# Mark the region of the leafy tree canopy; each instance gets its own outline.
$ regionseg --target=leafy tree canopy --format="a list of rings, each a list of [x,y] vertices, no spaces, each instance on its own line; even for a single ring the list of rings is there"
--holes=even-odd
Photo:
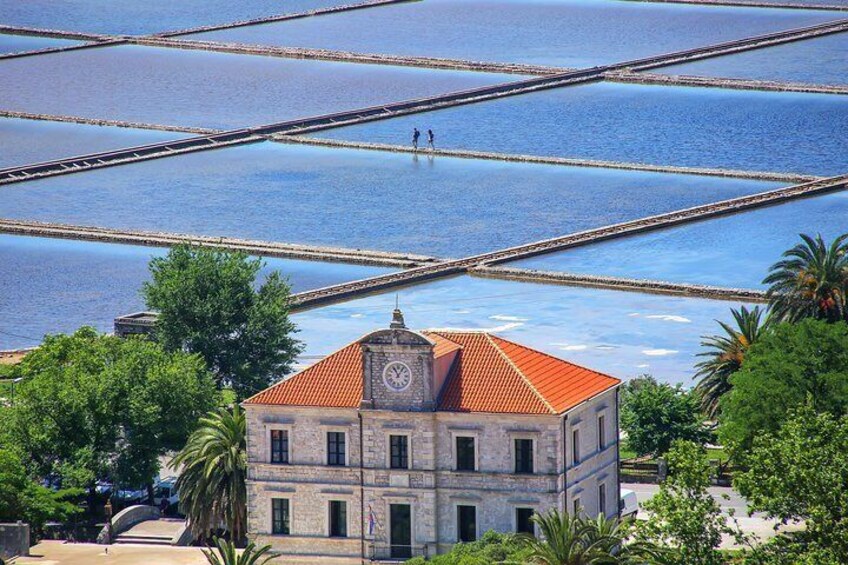
[[[141,339],[124,339],[100,334],[92,328],[85,327],[70,335],[47,336],[41,347],[27,355],[14,371],[22,380],[16,388],[15,403],[5,411],[4,420],[8,441],[27,456],[27,464],[38,477],[58,473],[66,486],[92,487],[97,480],[110,480],[119,485],[135,486],[147,483],[159,470],[158,457],[167,451],[181,447],[203,413],[215,405],[217,393],[211,376],[198,356],[177,352],[166,352],[159,344]]]
[[[732,535],[740,542],[744,539],[739,529],[727,525],[718,503],[708,492],[711,471],[705,448],[691,442],[676,441],[668,452],[669,476],[660,486],[660,491],[642,506],[653,515],[647,522],[638,521],[639,537],[670,549],[664,562],[670,565],[723,565],[724,559],[718,549],[724,535]]]
[[[145,284],[142,291],[148,307],[158,311],[157,338],[170,350],[184,350],[200,354],[214,374],[219,386],[232,386],[240,399],[252,395],[285,375],[303,346],[291,336],[297,330],[289,318],[290,287],[277,272],[270,274],[260,286],[256,279],[264,263],[241,253],[232,253],[213,249],[178,246],[171,249],[167,256],[153,259],[150,264],[152,281]]]
[[[746,458],[748,470],[736,476],[734,483],[740,493],[747,497],[753,510],[765,512],[768,516],[784,523],[802,522],[806,524],[805,532],[800,536],[809,547],[803,553],[811,552],[832,554],[838,563],[848,563],[848,417],[838,418],[828,413],[818,413],[812,405],[805,405],[793,413],[778,431],[761,433],[754,440],[752,450]]]
[[[739,453],[751,447],[753,438],[759,433],[776,431],[792,411],[809,401],[816,412],[829,412],[839,416],[848,410],[848,325],[841,323],[830,324],[808,318],[796,324],[779,324],[750,347],[744,366],[730,378],[733,388],[722,400],[720,436],[725,444]]]
[[[18,454],[7,448],[0,448],[0,523],[20,520],[30,525],[36,536],[47,521],[64,521],[81,511],[72,500],[82,494],[80,489],[51,490],[30,479],[26,469]]]
[[[708,431],[704,430],[697,396],[679,386],[673,386],[659,383],[650,376],[643,376],[628,382],[623,388],[621,400],[621,428],[626,432],[628,445],[638,454],[660,456],[664,454],[675,440],[688,440],[700,443],[706,442],[709,437]]]

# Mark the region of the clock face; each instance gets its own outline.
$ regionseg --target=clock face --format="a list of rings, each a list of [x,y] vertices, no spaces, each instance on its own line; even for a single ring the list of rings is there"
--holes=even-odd
[[[385,366],[383,373],[383,380],[387,387],[395,391],[401,391],[407,388],[411,382],[412,376],[410,368],[405,364],[401,362],[392,362]]]

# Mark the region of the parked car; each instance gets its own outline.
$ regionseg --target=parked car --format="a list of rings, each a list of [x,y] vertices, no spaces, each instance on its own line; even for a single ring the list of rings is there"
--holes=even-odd
[[[162,508],[163,501],[167,501],[167,507],[178,504],[179,500],[179,497],[175,488],[176,477],[168,477],[158,480],[154,487],[154,503]]]
[[[629,517],[636,518],[639,509],[637,496],[634,491],[626,489],[621,489],[620,508],[620,514],[622,518]]]

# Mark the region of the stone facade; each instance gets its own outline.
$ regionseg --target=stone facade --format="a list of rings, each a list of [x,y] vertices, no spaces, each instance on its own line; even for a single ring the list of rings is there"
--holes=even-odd
[[[248,531],[259,544],[270,544],[292,563],[360,563],[391,556],[392,504],[403,513],[408,505],[411,524],[398,520],[410,535],[408,551],[415,555],[448,551],[458,540],[458,506],[475,506],[477,536],[488,530],[516,531],[517,509],[528,508],[540,513],[555,507],[572,513],[576,499],[585,513],[612,516],[618,512],[617,388],[612,388],[562,414],[503,414],[446,412],[435,409],[438,360],[433,360],[433,344],[419,333],[404,331],[393,338],[390,331],[376,332],[363,340],[363,401],[359,408],[339,408],[246,404],[248,436]],[[413,374],[406,388],[393,391],[383,380],[385,366],[400,359]],[[532,439],[533,474],[515,474],[515,439]],[[456,437],[474,437],[475,470],[457,471]],[[330,537],[329,521],[331,501],[346,502],[347,537]],[[272,534],[273,499],[287,499],[290,515],[289,534]],[[345,466],[328,466],[328,432],[345,432]],[[389,439],[393,434],[407,437],[408,469],[391,468]],[[288,463],[271,463],[271,431],[284,430],[288,438]],[[600,484],[605,485],[605,508],[598,508]],[[572,440],[577,429],[579,450],[576,462]],[[599,438],[599,422],[604,424],[604,433]]]

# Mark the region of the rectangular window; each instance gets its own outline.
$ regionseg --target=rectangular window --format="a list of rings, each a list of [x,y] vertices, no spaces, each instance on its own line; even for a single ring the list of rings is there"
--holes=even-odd
[[[534,472],[533,451],[533,439],[515,439],[514,442],[515,464],[515,473],[528,473],[532,474]]]
[[[408,436],[404,435],[390,435],[390,468],[395,469],[409,469],[408,446]]]
[[[607,512],[606,508],[606,485],[601,483],[598,487],[598,509],[600,514],[606,516]]]
[[[572,457],[574,465],[578,464],[580,460],[580,444],[579,429],[572,430]]]
[[[457,538],[459,542],[471,542],[476,541],[477,537],[476,510],[476,506],[457,505],[457,525],[458,527]]]
[[[329,537],[347,537],[347,509],[345,501],[330,501],[329,512]]]
[[[476,470],[475,441],[474,437],[458,437],[456,439],[456,470],[461,471],[472,471]]]
[[[289,444],[288,431],[284,430],[271,430],[271,462],[276,463],[285,464],[289,463]]]
[[[598,416],[598,450],[602,451],[606,448],[605,425],[605,415]]]
[[[516,508],[516,533],[524,533],[534,535],[535,531],[534,525],[532,519],[535,511],[531,508]]]
[[[279,535],[290,535],[290,503],[289,499],[276,499],[272,499],[272,534]]]
[[[345,434],[344,432],[327,432],[327,465],[334,466],[346,466],[345,448],[346,449]]]
[[[581,501],[579,497],[573,499],[573,515],[576,516],[580,513],[581,509]]]

